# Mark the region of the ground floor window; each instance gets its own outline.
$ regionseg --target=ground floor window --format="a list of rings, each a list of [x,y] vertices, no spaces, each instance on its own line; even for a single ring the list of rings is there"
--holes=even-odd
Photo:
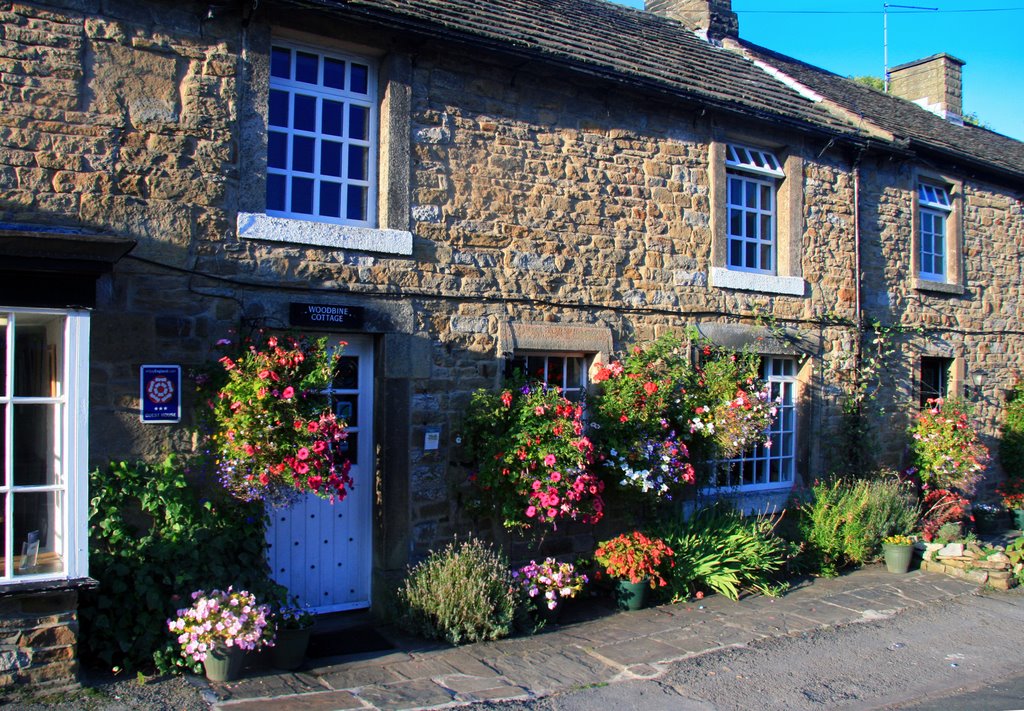
[[[86,312],[0,308],[0,537],[0,582],[87,576],[87,412],[89,319]]]
[[[779,488],[791,486],[795,479],[796,467],[796,361],[791,358],[770,357],[763,360],[761,368],[761,376],[770,386],[772,398],[779,401],[778,415],[768,431],[769,439],[768,443],[757,446],[737,458],[712,462],[712,487],[751,490]]]
[[[581,354],[566,354],[544,354],[516,355],[506,361],[506,377],[512,377],[518,372],[529,379],[560,388],[564,396],[569,400],[576,402],[582,401],[585,393],[587,378],[587,358]]]
[[[952,359],[936,357],[922,357],[920,368],[919,393],[919,403],[921,408],[926,408],[928,399],[943,398],[948,397],[948,389],[952,364]]]

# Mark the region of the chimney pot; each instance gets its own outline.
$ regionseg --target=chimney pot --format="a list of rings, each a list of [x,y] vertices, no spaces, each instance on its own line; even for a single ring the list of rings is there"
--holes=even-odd
[[[958,123],[962,122],[962,69],[964,61],[945,53],[940,53],[926,58],[902,64],[891,69],[889,75],[889,89],[891,94],[914,102],[948,120]]]

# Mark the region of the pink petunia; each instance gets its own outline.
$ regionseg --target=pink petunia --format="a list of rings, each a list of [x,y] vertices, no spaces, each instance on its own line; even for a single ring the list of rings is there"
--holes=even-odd
[[[545,466],[551,467],[555,465],[556,461],[556,457],[552,453],[545,456],[543,461]]]
[[[293,386],[286,386],[283,391],[281,395],[283,399],[290,399],[294,396],[295,392]]]

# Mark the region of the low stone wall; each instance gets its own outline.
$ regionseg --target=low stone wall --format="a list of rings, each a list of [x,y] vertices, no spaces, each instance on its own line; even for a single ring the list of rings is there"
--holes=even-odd
[[[1015,573],[1019,571],[1021,564],[1013,565],[1001,546],[992,546],[985,549],[974,543],[917,543],[916,554],[921,556],[921,570],[938,572],[986,585],[996,589],[1007,590],[1015,586],[1017,582]]]
[[[77,591],[51,591],[9,595],[0,598],[0,694],[18,686],[32,685],[33,693],[56,691],[76,687],[78,683],[77,641],[78,631],[77,605],[78,597]]]

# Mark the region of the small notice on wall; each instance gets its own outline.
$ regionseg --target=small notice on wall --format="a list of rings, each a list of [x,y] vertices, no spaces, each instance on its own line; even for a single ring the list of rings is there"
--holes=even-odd
[[[141,407],[140,418],[143,423],[176,423],[180,421],[181,413],[181,367],[174,365],[142,365],[140,371],[140,397]]]
[[[364,308],[355,306],[322,304],[298,302],[290,302],[290,325],[297,327],[309,327],[358,329],[363,326]]]

